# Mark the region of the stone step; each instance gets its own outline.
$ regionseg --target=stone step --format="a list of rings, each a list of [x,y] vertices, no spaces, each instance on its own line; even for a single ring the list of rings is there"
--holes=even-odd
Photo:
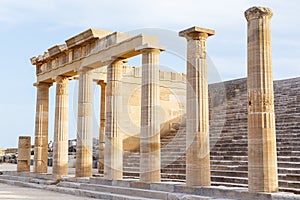
[[[248,184],[234,183],[217,182],[212,182],[211,184],[215,186],[222,186],[231,187],[244,188],[248,188]]]
[[[85,190],[96,191],[100,191],[106,193],[111,193],[129,197],[133,196],[136,198],[163,199],[167,199],[168,197],[168,193],[163,191],[154,191],[143,189],[128,187],[123,187],[106,185],[81,183],[67,182],[64,181],[58,184],[58,186],[62,187],[80,189]]]
[[[5,171],[4,170],[3,175],[13,176],[24,177],[29,177],[39,179],[43,179],[57,181],[55,180],[59,179],[59,177],[55,175],[51,174],[43,173],[39,173],[23,172],[9,171]]]
[[[278,163],[278,167],[281,168],[299,168],[300,170],[300,162],[283,162],[279,161]]]
[[[299,189],[300,187],[300,181],[296,181],[284,180],[279,180],[279,187],[282,188],[280,187],[285,188],[295,188]]]
[[[41,189],[49,190],[51,191],[63,193],[78,196],[93,198],[100,199],[127,200],[146,200],[155,199],[153,198],[145,198],[132,196],[120,194],[115,194],[110,192],[106,192],[90,190],[79,189],[66,187],[62,187],[54,185],[48,185],[48,186],[32,183],[18,181],[14,181],[5,179],[0,179],[0,183],[3,183],[17,186],[34,188]]]
[[[278,174],[279,178],[279,180],[283,180],[294,181],[299,181],[300,179],[300,174]]]
[[[230,177],[220,176],[216,176],[212,175],[211,177],[211,181],[214,182],[220,182],[229,183],[244,184],[248,184],[248,178],[246,177]]]
[[[280,187],[279,190],[281,192],[287,192],[296,194],[300,194],[300,188],[290,188]]]
[[[58,182],[57,181],[44,179],[32,178],[31,177],[17,176],[1,175],[1,177],[0,178],[14,181],[20,181],[24,182],[40,184],[47,185],[54,185]]]
[[[300,174],[300,168],[278,168],[278,172],[281,174]]]

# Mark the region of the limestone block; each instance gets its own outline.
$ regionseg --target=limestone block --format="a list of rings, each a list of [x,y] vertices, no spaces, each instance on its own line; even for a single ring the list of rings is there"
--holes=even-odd
[[[36,109],[35,130],[35,135],[34,156],[34,172],[39,173],[47,173],[48,155],[48,118],[49,96],[49,87],[53,84],[49,83],[43,82],[34,85],[37,87],[37,96]]]
[[[277,160],[276,143],[274,104],[273,79],[272,70],[270,20],[273,15],[271,9],[262,7],[253,7],[245,11],[245,16],[248,22],[248,75],[247,79],[248,97],[248,185],[249,183],[248,189],[252,192],[278,192],[278,187]]]
[[[187,148],[186,157],[186,181],[187,185],[196,186],[196,185],[203,186],[210,186],[210,161],[209,138],[209,108],[208,93],[207,72],[206,49],[206,39],[210,36],[215,34],[213,30],[197,27],[193,27],[188,29],[184,30],[179,33],[179,36],[187,38],[187,92],[186,103],[187,107],[186,132],[186,150]]]
[[[76,161],[76,177],[88,177],[92,176],[92,99],[93,95],[92,90],[92,78],[90,68],[82,68],[79,73],[79,77],[78,108],[77,131],[77,138]]]
[[[158,113],[158,109],[160,105],[160,100],[159,96],[160,92],[159,81],[159,59],[160,49],[146,48],[142,50],[142,76],[141,107],[141,123],[140,146],[140,150],[141,154],[140,159],[140,180],[146,182],[160,182],[161,178],[160,174],[161,168],[160,136],[160,121]]]
[[[29,172],[30,170],[30,166],[31,148],[31,137],[29,136],[21,136],[19,137],[18,148],[18,156],[17,171],[20,172]]]
[[[68,78],[62,76],[56,77],[56,94],[55,117],[54,131],[53,154],[53,174],[58,175],[68,175],[68,106]]]

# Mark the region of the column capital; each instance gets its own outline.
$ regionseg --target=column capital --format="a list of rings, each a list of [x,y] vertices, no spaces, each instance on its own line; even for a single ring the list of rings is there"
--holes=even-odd
[[[67,82],[69,81],[69,77],[60,75],[58,76],[57,76],[54,78],[53,79],[56,83],[60,83]]]
[[[96,83],[102,87],[102,86],[106,86],[106,84],[108,83],[104,82],[104,80],[97,80]]]
[[[79,73],[87,73],[91,71],[92,70],[94,69],[92,67],[84,66],[82,68],[81,66],[78,70]]]
[[[39,88],[40,87],[48,88],[52,86],[53,84],[54,83],[44,82],[36,82],[38,83],[35,83],[32,85]]]
[[[148,52],[156,52],[160,53],[160,52],[165,50],[165,48],[161,46],[155,45],[145,44],[141,46],[135,48],[135,51],[140,51],[141,53]]]
[[[215,34],[215,31],[210,29],[203,28],[195,26],[190,28],[189,28],[179,32],[179,36],[181,37],[185,37],[187,39],[200,40],[198,39],[203,38],[205,39]]]
[[[115,57],[113,58],[112,59],[110,65],[117,65],[115,64],[120,65],[124,65],[124,62],[125,64],[128,60],[123,58]]]
[[[269,17],[267,18],[271,19],[273,15],[273,13],[271,9],[266,7],[261,7],[255,6],[253,7],[252,7],[246,10],[244,14],[245,14],[245,17],[247,20],[248,21],[255,19],[263,18],[264,17]]]

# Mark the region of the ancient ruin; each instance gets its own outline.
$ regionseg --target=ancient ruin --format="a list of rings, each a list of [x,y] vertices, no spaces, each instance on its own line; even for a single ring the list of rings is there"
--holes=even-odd
[[[245,15],[248,25],[248,78],[208,85],[206,39],[216,33],[212,30],[195,26],[179,32],[179,36],[185,38],[187,42],[186,74],[159,70],[159,54],[166,49],[160,45],[157,37],[142,34],[135,36],[124,33],[92,29],[83,32],[67,40],[61,45],[55,45],[42,55],[30,59],[36,70],[37,80],[35,84],[37,90],[33,173],[29,172],[31,147],[27,137],[20,137],[19,144],[18,172],[7,173],[0,177],[0,182],[18,181],[18,175],[32,178],[30,183],[44,184],[46,189],[107,199],[119,198],[168,199],[192,199],[215,198],[238,199],[296,199],[300,197],[295,194],[282,194],[277,191],[300,193],[299,169],[300,155],[299,144],[293,140],[299,137],[299,129],[292,129],[299,126],[300,78],[273,82],[272,67],[270,20],[273,14],[270,8],[254,7],[246,10]],[[70,145],[68,134],[68,85],[70,81],[78,81],[78,108],[76,145]],[[53,140],[53,158],[52,175],[48,170],[48,131],[49,89],[54,84],[56,88],[55,117]],[[92,133],[93,91],[93,82],[101,87],[99,133],[96,156]],[[127,60],[141,54],[142,60],[142,67],[126,66]],[[70,149],[76,151],[75,174],[70,173]],[[97,157],[95,172],[93,158]],[[29,182],[22,185],[30,186]]]
[[[248,170],[249,190],[259,192],[278,192],[278,187],[277,162],[275,124],[274,105],[273,79],[271,47],[270,20],[273,14],[270,9],[261,7],[255,7],[249,9],[245,12],[245,16],[248,22],[248,75],[247,79],[248,97]]]

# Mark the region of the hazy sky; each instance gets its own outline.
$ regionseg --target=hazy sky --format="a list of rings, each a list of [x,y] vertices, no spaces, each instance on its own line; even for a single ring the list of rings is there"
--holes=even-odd
[[[0,104],[1,132],[0,147],[17,147],[17,136],[22,135],[34,136],[36,90],[32,85],[35,81],[35,68],[31,64],[29,58],[40,54],[56,44],[61,44],[67,39],[91,27],[113,31],[128,32],[138,29],[156,30],[158,32],[172,34],[176,38],[177,32],[195,25],[216,30],[216,35],[207,40],[208,54],[220,76],[220,80],[225,80],[246,77],[246,21],[244,17],[244,11],[253,5],[258,5],[270,7],[274,13],[272,20],[273,63],[274,79],[283,79],[300,76],[300,68],[298,64],[300,60],[300,16],[299,12],[300,8],[299,0],[212,0],[208,1],[196,0],[112,0],[108,1],[96,0],[22,0],[0,0],[0,27],[1,33],[0,42],[1,46],[0,50],[1,94]],[[49,139],[53,138],[54,91],[55,87],[51,87],[49,133]],[[76,130],[76,116],[70,112],[70,138],[74,138]],[[185,71],[184,62],[176,62],[170,60],[170,64],[181,71]],[[70,108],[74,105],[73,101],[74,95],[70,97]],[[71,94],[76,84],[72,83],[70,87]],[[175,47],[181,47],[181,43]]]

